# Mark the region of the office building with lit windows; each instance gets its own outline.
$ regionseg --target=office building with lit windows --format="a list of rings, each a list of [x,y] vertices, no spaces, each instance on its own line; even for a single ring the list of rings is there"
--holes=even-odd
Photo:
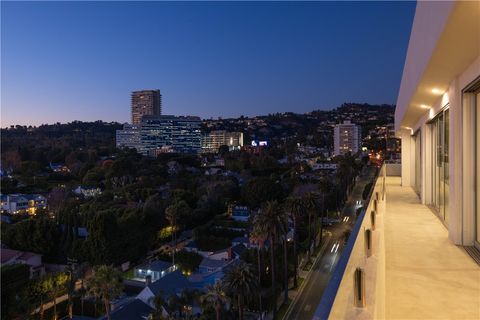
[[[334,156],[343,155],[348,152],[353,154],[357,153],[360,149],[361,145],[361,127],[356,125],[347,120],[342,123],[338,124],[334,127]]]
[[[121,149],[126,148],[137,149],[138,152],[141,141],[140,138],[140,125],[124,124],[123,130],[116,130],[116,147]]]
[[[143,116],[140,128],[140,153],[145,155],[154,156],[159,153],[166,152],[191,153],[199,153],[201,149],[201,130],[200,132],[201,120],[199,117],[191,116],[182,116],[164,115],[162,116]]]
[[[230,151],[236,150],[240,150],[243,145],[243,132],[230,132],[223,130],[216,130],[202,136],[202,152],[207,153],[213,153],[218,152],[219,147],[224,145],[228,146]]]

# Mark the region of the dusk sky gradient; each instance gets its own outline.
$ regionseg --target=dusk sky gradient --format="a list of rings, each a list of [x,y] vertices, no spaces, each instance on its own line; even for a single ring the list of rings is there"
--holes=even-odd
[[[160,89],[163,96],[163,114],[196,115],[206,118],[258,115],[288,111],[304,113],[315,109],[330,109],[344,102],[395,103],[397,96],[415,9],[415,2],[175,2],[1,2],[1,127],[13,124],[34,125],[45,123],[100,120],[126,122],[130,120],[130,91],[140,89]]]

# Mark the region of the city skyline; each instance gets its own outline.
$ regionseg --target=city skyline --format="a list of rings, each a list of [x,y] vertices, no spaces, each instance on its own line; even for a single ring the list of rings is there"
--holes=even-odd
[[[99,120],[129,122],[130,91],[146,89],[160,89],[164,97],[163,114],[195,115],[205,118],[247,116],[289,111],[302,113],[316,109],[330,109],[348,101],[392,104],[396,101],[415,3],[178,3],[150,2],[141,4],[128,2],[76,3],[52,2],[48,3],[2,2],[2,128],[13,124],[34,125],[46,123]]]

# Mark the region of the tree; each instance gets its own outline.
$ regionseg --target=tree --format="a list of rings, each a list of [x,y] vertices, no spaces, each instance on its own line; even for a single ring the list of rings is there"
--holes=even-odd
[[[13,264],[9,265],[2,265],[1,270],[1,318],[5,319],[10,318],[17,318],[14,316],[19,313],[18,299],[19,300],[24,297],[19,297],[19,292],[26,287],[29,281],[30,271],[30,267],[25,264]]]
[[[297,245],[298,238],[297,234],[297,230],[298,222],[305,210],[302,199],[298,197],[291,197],[287,199],[287,203],[286,207],[291,218],[293,222],[293,230],[294,260],[295,258],[294,265],[294,286],[297,287],[298,260]]]
[[[311,232],[312,228],[311,226],[312,222],[312,213],[314,216],[314,226],[313,237],[314,249],[316,245],[315,243],[316,241],[316,219],[317,197],[318,195],[313,192],[310,192],[304,197],[303,202],[304,200],[304,205],[308,214],[308,233],[309,253],[310,249],[312,240],[312,235],[311,237],[312,231]],[[310,253],[309,255],[310,258]]]
[[[190,252],[183,250],[179,251],[176,255],[176,263],[179,269],[186,273],[191,273],[195,271],[197,269],[201,262],[203,258],[202,256],[195,252]]]
[[[258,284],[256,279],[248,264],[242,262],[232,267],[232,268],[227,271],[224,277],[224,286],[227,292],[229,292],[235,297],[236,297],[239,315],[239,319],[243,320],[243,316],[244,298],[254,296],[257,292]]]
[[[249,204],[250,207],[254,208],[258,208],[264,201],[268,201],[279,200],[283,197],[283,190],[279,182],[266,177],[261,177],[250,180],[243,188],[242,191],[242,196],[245,202]]]
[[[224,290],[223,289],[222,283],[219,281],[212,285],[207,285],[207,290],[205,294],[201,296],[201,301],[206,302],[210,304],[214,307],[216,314],[216,320],[221,320],[221,313],[222,309],[225,305],[229,303],[229,299]]]
[[[178,220],[183,216],[185,216],[190,210],[187,203],[183,200],[175,202],[165,209],[165,215],[166,218],[169,222],[172,228],[172,239],[174,247],[172,251],[172,264],[175,264],[176,241],[177,225]]]
[[[254,229],[257,234],[266,236],[269,240],[270,244],[270,253],[271,275],[272,283],[273,305],[273,318],[276,319],[276,295],[275,262],[274,248],[276,241],[284,232],[286,216],[285,211],[281,209],[277,201],[268,201],[263,204],[259,213],[255,216],[253,224],[254,225]]]
[[[8,228],[6,232],[2,235],[2,239],[11,248],[24,251],[30,251],[43,254],[49,257],[55,256],[60,238],[60,231],[55,221],[46,217],[39,217],[39,218],[24,220],[14,224]]]
[[[154,307],[154,311],[151,312],[149,316],[148,320],[166,320],[164,316],[163,315],[164,306],[166,302],[164,299],[162,294],[159,294],[151,298],[151,303],[152,303]]]
[[[42,285],[45,292],[49,299],[53,300],[54,308],[54,319],[57,320],[57,306],[56,301],[61,292],[65,290],[68,278],[66,274],[62,272],[58,273],[52,274],[45,277],[42,281]]]
[[[250,237],[253,241],[253,242],[257,244],[257,261],[258,281],[260,290],[259,295],[259,299],[260,313],[264,312],[263,311],[262,302],[262,285],[261,287],[262,272],[263,268],[262,267],[262,261],[260,252],[263,250],[266,238],[265,235],[257,233],[259,231],[255,229],[251,232]]]
[[[68,274],[68,280],[66,284],[68,299],[68,315],[71,320],[73,317],[73,298],[76,294],[75,287],[77,280],[81,279],[81,287],[79,293],[83,295],[83,278],[85,274],[87,267],[87,263],[83,263],[76,266],[75,268],[70,266],[67,267],[66,271]],[[82,308],[82,315],[83,313],[83,296],[81,296]]]
[[[222,157],[229,153],[229,149],[228,145],[222,145],[218,148],[218,152]]]
[[[104,304],[106,313],[107,319],[110,320],[110,301],[118,296],[122,293],[123,289],[123,285],[121,281],[121,273],[116,269],[112,267],[104,265],[94,268],[93,274],[88,283],[88,290],[91,295],[102,300]]]

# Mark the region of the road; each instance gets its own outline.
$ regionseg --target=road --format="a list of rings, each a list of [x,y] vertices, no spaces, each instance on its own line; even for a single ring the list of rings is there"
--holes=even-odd
[[[294,320],[295,319],[303,320],[312,318],[330,278],[332,272],[336,266],[343,251],[344,243],[344,233],[351,230],[356,220],[356,209],[363,205],[362,196],[364,188],[367,183],[372,182],[375,174],[375,168],[371,167],[366,169],[365,174],[357,178],[357,182],[343,209],[340,222],[328,228],[331,233],[331,237],[326,237],[321,250],[314,263],[310,272],[304,282],[304,286],[296,297],[291,306],[284,319]]]

